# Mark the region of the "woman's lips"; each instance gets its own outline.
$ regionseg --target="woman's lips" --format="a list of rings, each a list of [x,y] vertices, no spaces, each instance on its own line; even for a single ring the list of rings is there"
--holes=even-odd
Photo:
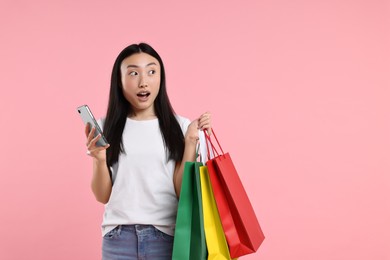
[[[150,92],[141,92],[137,93],[137,96],[140,101],[147,101],[149,96],[150,96]]]

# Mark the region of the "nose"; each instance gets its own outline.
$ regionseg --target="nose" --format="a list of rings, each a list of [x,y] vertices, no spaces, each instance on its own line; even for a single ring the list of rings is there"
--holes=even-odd
[[[139,88],[143,88],[148,86],[147,79],[146,81],[146,77],[147,76],[143,75],[140,77]]]

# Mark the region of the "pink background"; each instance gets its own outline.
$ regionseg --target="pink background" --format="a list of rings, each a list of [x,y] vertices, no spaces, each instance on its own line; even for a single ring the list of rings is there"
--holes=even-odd
[[[98,117],[103,116],[106,109],[111,69],[116,55],[127,45],[134,42],[146,41],[156,48],[165,62],[169,94],[175,110],[180,114],[193,119],[208,109],[213,113],[215,130],[226,151],[230,152],[267,238],[258,252],[242,259],[303,260],[390,259],[390,157],[390,88],[390,3],[384,0],[346,0],[308,1],[300,0],[204,1],[21,1],[2,0],[0,4],[0,67],[1,171],[0,192],[1,214],[0,259],[100,259],[101,241],[100,233],[103,205],[96,202],[90,190],[91,159],[85,155],[85,141],[82,124],[75,107],[87,103]]]

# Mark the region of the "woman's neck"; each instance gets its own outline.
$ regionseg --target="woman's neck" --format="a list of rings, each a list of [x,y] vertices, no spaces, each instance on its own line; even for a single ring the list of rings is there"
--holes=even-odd
[[[129,118],[135,120],[139,121],[146,120],[156,119],[157,117],[155,112],[153,111],[133,111],[132,113],[128,115]]]

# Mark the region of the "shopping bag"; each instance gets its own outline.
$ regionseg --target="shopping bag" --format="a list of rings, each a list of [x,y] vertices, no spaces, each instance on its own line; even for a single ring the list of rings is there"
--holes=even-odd
[[[201,166],[200,169],[201,186],[202,194],[202,199],[203,213],[205,234],[208,253],[208,260],[231,260],[230,255],[224,232],[222,226],[218,211],[214,197],[213,192],[211,185],[208,171],[206,166]]]
[[[210,158],[206,163],[208,170],[217,206],[228,245],[231,257],[236,258],[248,254],[256,252],[265,238],[251,204],[230,156],[229,153],[224,153],[213,130],[212,132],[222,154],[219,154],[207,132],[205,130],[206,139],[210,144],[216,155],[214,158]]]
[[[177,214],[173,248],[172,259],[175,260],[203,260],[207,259],[207,250],[204,231],[202,203],[199,168],[203,164],[199,162],[186,162],[185,164],[179,201]]]

